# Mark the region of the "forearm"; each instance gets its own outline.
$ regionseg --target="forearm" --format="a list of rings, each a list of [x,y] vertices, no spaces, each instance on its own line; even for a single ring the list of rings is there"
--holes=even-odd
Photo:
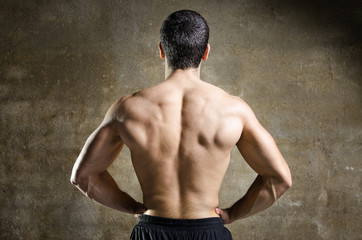
[[[141,204],[136,201],[130,196],[126,193],[120,190],[116,183],[108,171],[98,174],[92,175],[85,178],[79,180],[76,185],[81,191],[91,199],[101,204],[114,209],[127,213],[136,214],[138,209]]]
[[[259,175],[257,177],[247,192],[244,197],[239,200],[228,209],[228,213],[231,221],[234,221],[241,218],[246,218],[266,209],[272,205],[289,187],[285,182],[269,177],[263,177]]]

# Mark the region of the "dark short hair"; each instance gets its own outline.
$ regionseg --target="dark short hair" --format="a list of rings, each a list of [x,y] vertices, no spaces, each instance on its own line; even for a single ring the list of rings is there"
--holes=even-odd
[[[167,59],[169,66],[175,69],[197,68],[199,65],[207,47],[209,36],[209,29],[206,20],[201,15],[194,11],[188,10],[181,10],[173,13],[166,18],[160,30],[160,35],[161,43]]]

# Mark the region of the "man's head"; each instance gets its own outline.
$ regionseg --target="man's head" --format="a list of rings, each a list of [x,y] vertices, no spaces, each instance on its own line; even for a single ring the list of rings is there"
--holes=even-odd
[[[209,29],[205,19],[199,14],[190,10],[182,10],[173,13],[166,18],[160,30],[160,36],[162,48],[166,56],[168,65],[173,69],[197,68],[203,58],[208,45],[209,33]]]

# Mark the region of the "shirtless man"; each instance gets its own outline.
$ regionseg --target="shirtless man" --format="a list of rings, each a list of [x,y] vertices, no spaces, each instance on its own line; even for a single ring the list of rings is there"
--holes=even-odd
[[[140,221],[133,230],[131,239],[208,239],[231,239],[231,234],[223,225],[252,215],[269,207],[291,186],[291,175],[288,167],[271,136],[259,123],[250,107],[243,101],[200,79],[200,62],[207,59],[210,51],[208,26],[205,20],[197,13],[183,10],[173,13],[166,19],[161,28],[160,57],[165,60],[165,81],[155,86],[121,98],[110,107],[102,123],[89,137],[74,166],[71,178],[71,182],[90,198],[104,205],[120,211],[140,216]],[[249,165],[259,174],[245,195],[230,207],[225,209],[219,209],[219,190],[230,160],[230,153],[235,144]],[[107,170],[120,152],[124,144],[130,149],[132,162],[143,193],[143,203],[139,203],[126,193],[120,190],[112,177]]]

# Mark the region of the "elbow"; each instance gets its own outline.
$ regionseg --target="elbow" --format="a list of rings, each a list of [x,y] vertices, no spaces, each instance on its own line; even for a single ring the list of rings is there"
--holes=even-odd
[[[72,174],[70,178],[70,180],[71,184],[77,186],[79,184],[79,180],[76,176]]]
[[[285,181],[285,185],[286,189],[287,189],[291,188],[293,183],[292,182],[292,178],[291,177],[286,180]]]
[[[292,177],[290,171],[290,169],[287,174],[286,173],[283,179],[286,190],[292,187]]]
[[[80,178],[79,177],[79,171],[78,173],[77,169],[73,168],[70,179],[71,184],[76,185],[76,186],[79,185]]]
[[[280,182],[279,187],[279,197],[290,188],[292,187],[292,181],[291,177],[287,177],[289,178],[285,178]]]
[[[279,181],[282,189],[284,189],[284,191],[283,192],[287,190],[292,187],[292,178],[291,173],[288,167],[287,170],[286,168],[283,174],[280,174],[280,179]]]
[[[82,176],[84,175],[79,174],[79,171],[73,170],[72,174],[71,175],[70,180],[71,184],[77,187],[84,192],[87,192],[88,185],[89,179],[87,176]]]
[[[89,188],[89,179],[84,177],[74,177],[72,176],[70,180],[71,184],[73,184],[75,186],[82,192],[88,196]]]
[[[82,185],[80,184],[82,181],[82,180],[72,175],[70,179],[70,183],[75,186],[78,187]]]
[[[292,187],[292,179],[290,173],[288,176],[284,176],[281,180],[281,185],[284,190],[285,191]]]
[[[288,178],[280,178],[280,179],[276,181],[272,181],[272,185],[274,197],[274,201],[275,201],[281,197],[290,187],[291,189],[292,184],[292,180],[289,176]]]

